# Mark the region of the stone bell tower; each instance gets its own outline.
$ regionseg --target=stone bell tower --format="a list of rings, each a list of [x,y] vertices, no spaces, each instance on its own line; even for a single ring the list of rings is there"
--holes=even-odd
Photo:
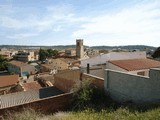
[[[84,55],[84,48],[83,43],[83,39],[77,39],[76,42],[76,56],[81,59]]]

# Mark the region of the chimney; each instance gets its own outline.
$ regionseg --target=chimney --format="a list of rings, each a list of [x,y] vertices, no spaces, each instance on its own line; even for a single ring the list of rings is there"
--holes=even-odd
[[[87,67],[87,74],[90,74],[90,67],[88,62]]]

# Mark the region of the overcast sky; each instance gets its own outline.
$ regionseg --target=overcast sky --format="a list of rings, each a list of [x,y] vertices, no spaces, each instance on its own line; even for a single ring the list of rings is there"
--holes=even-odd
[[[156,47],[160,46],[160,0],[0,0],[0,45],[68,45],[75,44],[76,40],[80,38],[84,40],[84,44],[89,46],[102,45],[110,46],[127,45],[147,45]]]

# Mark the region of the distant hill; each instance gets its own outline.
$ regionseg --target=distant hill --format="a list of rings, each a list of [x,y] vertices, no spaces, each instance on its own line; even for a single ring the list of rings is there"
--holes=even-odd
[[[155,51],[156,47],[143,45],[129,45],[127,46],[93,46],[90,48],[97,49],[122,49],[135,50],[136,49],[143,50],[148,48],[149,49],[154,49]]]
[[[73,48],[77,47],[74,45],[64,45],[48,46],[30,46],[14,45],[0,45],[0,48],[16,49],[41,49],[39,48],[46,49],[50,48],[53,49],[63,49]],[[125,49],[132,50],[137,49],[142,50],[146,49],[146,48],[155,50],[156,48],[157,47],[142,45],[129,45],[127,46],[84,46],[85,48],[98,49],[104,49],[108,50],[113,49]]]

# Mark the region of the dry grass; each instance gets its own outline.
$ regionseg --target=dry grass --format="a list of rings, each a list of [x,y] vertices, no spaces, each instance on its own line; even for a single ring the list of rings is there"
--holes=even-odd
[[[119,108],[115,110],[109,109],[103,109],[99,111],[94,110],[94,109],[87,108],[86,110],[78,111],[58,112],[51,115],[43,115],[34,111],[34,110],[29,109],[24,111],[20,113],[8,114],[10,115],[3,120],[138,120],[136,119],[143,120],[159,120],[160,118],[160,108],[157,108],[145,111],[146,112],[135,111],[131,111],[127,108]]]

